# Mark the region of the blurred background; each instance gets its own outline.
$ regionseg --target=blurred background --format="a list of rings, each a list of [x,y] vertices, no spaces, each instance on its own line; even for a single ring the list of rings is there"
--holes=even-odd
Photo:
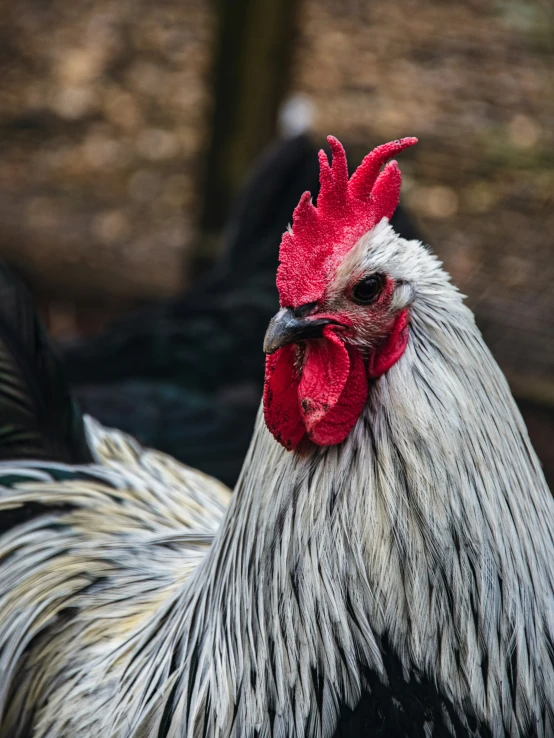
[[[552,77],[554,18],[550,0],[156,0],[0,0],[0,256],[19,268],[32,284],[43,315],[66,360],[69,375],[85,409],[233,483],[251,432],[263,371],[260,336],[276,302],[273,284],[279,239],[302,189],[316,189],[315,151],[331,132],[343,142],[354,167],[373,145],[406,135],[419,136],[419,146],[402,154],[402,234],[419,236],[439,255],[476,314],[480,328],[512,386],[552,485],[554,477],[554,306],[552,245],[554,230],[554,86]]]

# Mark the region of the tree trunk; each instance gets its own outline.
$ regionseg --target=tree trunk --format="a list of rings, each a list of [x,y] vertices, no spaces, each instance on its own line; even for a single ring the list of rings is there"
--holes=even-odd
[[[288,88],[291,62],[299,0],[217,0],[218,26],[212,83],[214,91],[213,107],[211,113],[211,141],[207,157],[204,179],[201,229],[206,233],[217,231],[222,227],[234,195],[242,183],[256,156],[275,135],[278,109]]]

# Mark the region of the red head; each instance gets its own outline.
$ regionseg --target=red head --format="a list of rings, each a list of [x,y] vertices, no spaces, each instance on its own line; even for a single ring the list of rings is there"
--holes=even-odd
[[[267,354],[264,405],[266,424],[275,437],[288,449],[294,448],[306,433],[318,445],[333,445],[344,440],[360,415],[367,400],[369,379],[385,372],[402,355],[407,339],[407,311],[391,312],[394,281],[384,274],[363,274],[355,263],[349,265],[346,257],[356,244],[384,218],[390,219],[398,203],[402,176],[395,161],[389,162],[381,172],[380,167],[395,154],[417,142],[416,138],[407,138],[380,146],[367,155],[349,180],[345,151],[337,139],[331,136],[327,139],[332,151],[332,167],[323,151],[319,153],[321,186],[316,208],[312,203],[309,192],[304,193],[293,214],[293,228],[283,235],[277,279],[282,309],[270,324],[264,346]]]

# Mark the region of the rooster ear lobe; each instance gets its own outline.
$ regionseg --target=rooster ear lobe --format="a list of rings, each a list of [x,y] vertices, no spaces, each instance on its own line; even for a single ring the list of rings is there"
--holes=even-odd
[[[370,355],[368,362],[368,376],[372,379],[377,378],[389,370],[398,360],[402,355],[407,345],[409,334],[409,315],[407,310],[403,310],[398,316],[391,332],[383,344],[377,347],[374,352]]]

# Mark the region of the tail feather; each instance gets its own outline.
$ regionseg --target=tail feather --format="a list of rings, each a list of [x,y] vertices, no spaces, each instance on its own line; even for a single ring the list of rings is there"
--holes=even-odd
[[[0,264],[0,460],[25,459],[51,460],[72,463],[89,463],[91,459],[85,435],[82,417],[68,390],[59,361],[53,351],[45,331],[38,317],[30,290],[18,276],[5,264]]]

